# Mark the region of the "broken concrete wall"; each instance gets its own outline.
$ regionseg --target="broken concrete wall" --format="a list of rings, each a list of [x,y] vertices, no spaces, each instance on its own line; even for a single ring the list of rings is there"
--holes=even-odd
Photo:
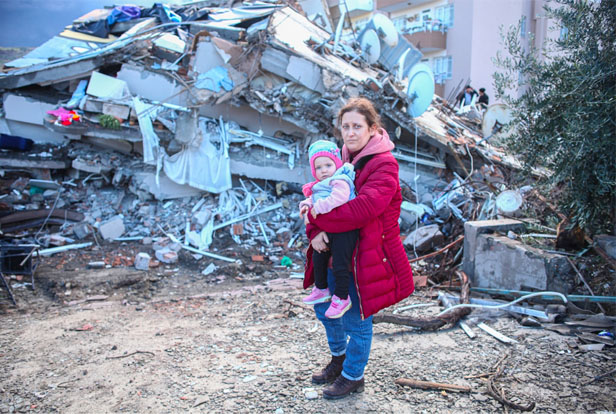
[[[565,256],[546,252],[511,239],[505,236],[509,231],[523,232],[525,227],[524,223],[511,219],[501,219],[469,222],[465,223],[464,255],[462,268],[472,281],[472,285],[476,287],[522,290],[536,289],[541,290],[550,290],[569,294],[575,284],[575,275]]]
[[[575,274],[565,256],[545,252],[504,236],[483,234],[478,236],[475,254],[475,265],[472,281],[474,286],[478,287],[520,290],[554,291],[568,294],[572,292],[575,285]]]

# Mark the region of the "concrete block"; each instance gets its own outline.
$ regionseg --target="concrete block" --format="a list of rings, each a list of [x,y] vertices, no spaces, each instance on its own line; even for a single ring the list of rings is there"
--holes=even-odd
[[[197,223],[200,227],[204,226],[209,220],[212,214],[211,210],[207,208],[196,212],[193,216],[193,221]]]
[[[90,230],[88,224],[86,223],[78,223],[80,224],[76,224],[73,228],[73,232],[76,238],[78,239],[82,239],[86,237],[86,236],[90,234]]]
[[[121,216],[117,215],[108,220],[100,225],[99,232],[102,238],[106,240],[113,240],[120,237],[125,231],[125,227]]]
[[[434,224],[418,228],[407,236],[404,241],[404,246],[415,246],[415,250],[422,252],[427,251],[443,243],[444,239],[444,235],[440,231],[438,225]]]
[[[189,231],[189,232],[185,234],[189,241],[189,244],[197,248],[201,248],[201,244],[202,244],[201,240],[200,233],[199,233],[195,231]]]
[[[482,234],[477,237],[476,242],[474,274],[470,283],[475,287],[494,288],[512,290],[528,290],[529,288],[541,290],[555,291],[567,294],[574,290],[575,282],[575,274],[565,256],[545,252],[539,249],[525,245],[516,240],[511,240],[505,236]]]
[[[178,261],[178,256],[177,252],[174,251],[167,247],[163,248],[155,251],[155,255],[158,260],[164,263],[170,264],[175,263]]]
[[[130,106],[117,104],[109,102],[104,102],[102,108],[102,113],[113,116],[120,119],[124,120],[128,119],[131,110]]]
[[[139,270],[149,270],[149,266],[151,258],[150,255],[144,252],[141,252],[136,255],[134,262],[135,268]]]
[[[524,230],[524,223],[517,220],[509,219],[500,219],[498,220],[470,221],[465,223],[464,228],[465,232],[464,247],[464,254],[463,258],[462,269],[472,280],[474,273],[475,254],[477,241],[477,237],[481,234],[494,232],[498,231],[506,234],[509,231],[519,231]]]

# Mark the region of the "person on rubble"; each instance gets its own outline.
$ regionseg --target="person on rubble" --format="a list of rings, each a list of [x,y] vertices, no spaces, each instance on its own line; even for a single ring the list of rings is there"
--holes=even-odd
[[[355,197],[355,189],[353,181],[355,177],[353,165],[342,161],[340,151],[334,142],[324,140],[319,140],[309,146],[309,160],[313,177],[317,180],[303,186],[302,191],[307,198],[300,203],[300,218],[310,212],[315,219],[318,214],[325,214]],[[315,285],[309,295],[303,299],[304,303],[311,305],[326,302],[330,302],[329,308],[325,311],[325,317],[335,319],[341,317],[353,306],[348,294],[350,280],[348,270],[359,233],[357,229],[345,232],[328,234],[329,244],[329,251],[314,251],[312,257]],[[330,257],[332,258],[333,275],[335,280],[335,289],[332,297],[327,281],[327,270]]]
[[[464,106],[468,106],[474,104],[476,99],[478,95],[476,91],[470,85],[466,85],[463,91],[458,94],[456,98],[456,107]]]
[[[409,296],[414,290],[412,271],[404,248],[401,241],[398,222],[402,199],[398,173],[398,163],[391,153],[394,146],[385,130],[381,127],[379,116],[370,100],[363,98],[353,98],[338,113],[337,122],[343,140],[342,161],[351,163],[355,169],[355,179],[356,197],[326,214],[305,214],[306,229],[310,242],[307,252],[304,282],[304,289],[313,284],[313,253],[327,251],[329,239],[328,234],[359,230],[359,238],[353,254],[350,270],[349,296],[355,305],[339,319],[326,318],[327,303],[314,304],[315,314],[324,327],[332,359],[326,367],[312,376],[312,382],[318,384],[330,384],[322,390],[325,399],[338,399],[364,390],[364,370],[368,361],[372,340],[372,315],[382,309],[392,305]],[[328,273],[328,285],[335,290],[335,281],[331,269]]]
[[[486,88],[480,88],[479,91],[479,97],[477,103],[481,110],[482,109],[487,109],[487,108],[489,104],[489,97],[485,92]]]

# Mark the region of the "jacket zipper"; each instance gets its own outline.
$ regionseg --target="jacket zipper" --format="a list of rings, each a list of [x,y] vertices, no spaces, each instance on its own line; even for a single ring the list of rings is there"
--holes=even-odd
[[[353,265],[354,271],[354,281],[359,301],[360,315],[362,321],[365,320],[364,315],[359,288],[357,281],[357,257],[359,250],[359,239],[356,246],[356,251],[354,257],[354,261]]]

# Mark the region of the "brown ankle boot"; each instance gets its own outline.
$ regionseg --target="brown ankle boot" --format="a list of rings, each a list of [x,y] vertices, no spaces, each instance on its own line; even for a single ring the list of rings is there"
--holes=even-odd
[[[328,386],[323,389],[323,398],[328,399],[338,399],[343,398],[349,395],[354,392],[364,392],[364,378],[356,381],[346,379],[346,378],[341,375],[336,378],[334,383]]]
[[[333,382],[341,373],[343,368],[342,368],[345,357],[344,353],[343,355],[337,356],[332,356],[332,358],[328,365],[321,371],[312,375],[312,383],[317,384],[324,384]]]

